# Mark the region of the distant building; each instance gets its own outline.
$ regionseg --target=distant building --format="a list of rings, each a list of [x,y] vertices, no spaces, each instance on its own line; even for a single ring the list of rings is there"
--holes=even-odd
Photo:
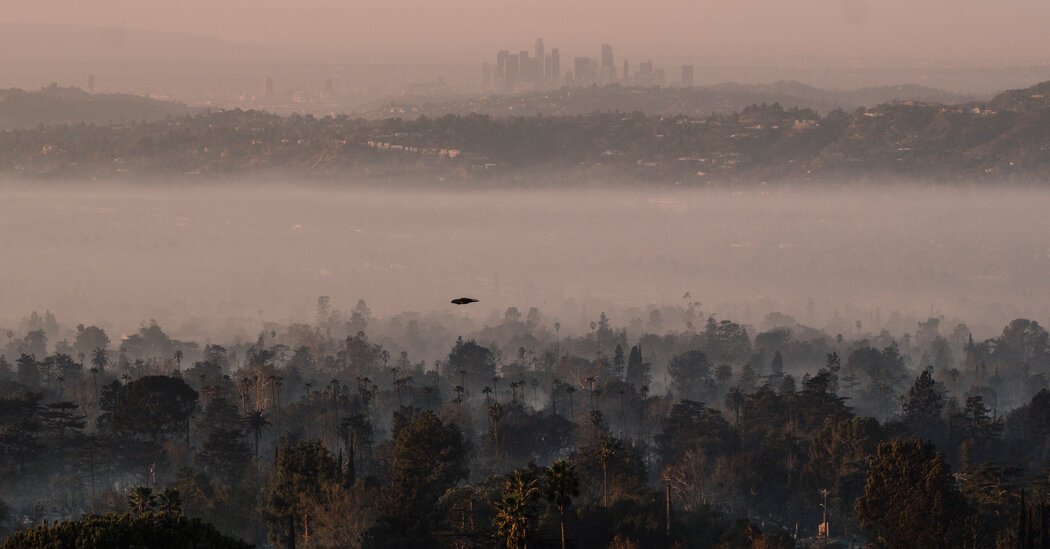
[[[87,78],[87,91],[92,94],[95,93],[96,85],[96,76],[93,74],[89,74]]]
[[[542,82],[546,80],[545,51],[544,44],[542,38],[538,38],[536,41],[534,50],[535,68],[535,80],[538,82]]]
[[[518,83],[520,75],[520,56],[516,54],[507,56],[504,74],[504,88],[508,91],[513,91],[515,85]]]
[[[628,60],[625,59],[623,63],[622,80],[625,85],[629,83],[630,77],[630,68]]]
[[[508,50],[502,50],[497,53],[495,72],[494,76],[496,80],[501,81],[505,78],[506,72],[506,63],[509,56],[510,55]]]
[[[694,86],[694,69],[693,65],[683,65],[681,68],[681,78],[680,82],[682,87],[690,87]]]
[[[526,49],[519,52],[519,71],[518,80],[523,82],[526,81],[532,81],[533,79],[531,72],[532,65],[530,61],[529,53]]]
[[[271,97],[274,93],[274,81],[272,77],[265,77],[263,85],[263,97]]]
[[[576,57],[574,61],[574,83],[577,85],[589,85],[597,80],[594,61],[586,57]]]
[[[560,53],[558,48],[552,48],[550,54],[550,71],[551,77],[548,79],[556,85],[557,85],[560,80],[561,73],[560,62]]]
[[[614,63],[613,50],[612,46],[607,44],[602,44],[599,71],[600,76],[603,83],[610,83],[617,80],[616,72],[616,68]]]

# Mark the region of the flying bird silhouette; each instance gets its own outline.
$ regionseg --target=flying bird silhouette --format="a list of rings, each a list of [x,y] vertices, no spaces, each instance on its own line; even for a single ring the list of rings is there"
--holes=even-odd
[[[452,304],[460,305],[464,305],[472,303],[478,302],[479,300],[471,298],[465,297],[455,299],[451,300]]]

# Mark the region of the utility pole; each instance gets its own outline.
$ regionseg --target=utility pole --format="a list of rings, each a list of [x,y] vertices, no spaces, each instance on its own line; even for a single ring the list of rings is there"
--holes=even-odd
[[[665,521],[666,534],[669,540],[671,531],[671,484],[669,478],[665,478],[665,515],[666,523]]]
[[[820,529],[824,547],[827,547],[830,535],[830,529],[828,524],[827,507],[827,497],[831,491],[826,488],[821,488],[820,493],[822,496],[823,518]]]

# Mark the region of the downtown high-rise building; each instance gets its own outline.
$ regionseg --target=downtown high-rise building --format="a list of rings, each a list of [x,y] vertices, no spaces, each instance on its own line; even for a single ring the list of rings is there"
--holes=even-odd
[[[547,79],[556,85],[561,81],[560,56],[559,48],[551,48],[550,55],[549,72],[551,76]]]
[[[546,75],[545,54],[545,50],[543,40],[542,38],[537,38],[534,49],[535,77],[535,81],[539,84],[545,82],[547,79]]]
[[[694,86],[694,69],[693,65],[683,65],[681,69],[681,74],[680,85],[683,87],[690,87]]]
[[[588,57],[576,57],[574,60],[574,65],[573,82],[579,86],[584,86],[592,84],[596,82],[598,76],[594,60]]]
[[[509,91],[513,91],[514,87],[519,81],[521,72],[520,70],[521,66],[520,62],[522,57],[518,54],[513,54],[507,56],[504,75],[504,88]]]
[[[608,83],[615,82],[617,79],[612,46],[608,44],[602,44],[601,49],[601,53],[599,69],[600,80],[604,83]]]
[[[561,82],[560,51],[554,47],[548,52],[541,37],[535,41],[533,52],[522,50],[512,55],[509,50],[501,50],[497,52],[495,64],[482,63],[482,80],[484,89],[498,89],[508,93],[522,87],[529,89],[542,89]]]

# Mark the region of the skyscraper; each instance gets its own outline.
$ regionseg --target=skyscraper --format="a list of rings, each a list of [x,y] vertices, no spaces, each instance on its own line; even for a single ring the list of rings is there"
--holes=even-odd
[[[558,48],[552,48],[550,54],[550,72],[551,76],[550,81],[556,85],[561,81],[560,66],[560,54]]]
[[[497,82],[503,82],[506,78],[506,64],[510,54],[508,50],[502,50],[497,53],[495,73],[495,78]]]
[[[616,68],[614,63],[613,50],[612,46],[607,44],[602,44],[601,50],[601,54],[599,71],[600,77],[603,83],[610,83],[616,81]]]
[[[504,89],[511,92],[519,79],[520,73],[520,56],[515,54],[516,55],[508,55],[506,60],[504,82]]]
[[[519,52],[519,57],[518,61],[519,65],[519,72],[518,79],[521,81],[533,81],[534,78],[531,72],[532,66],[530,60],[529,53],[526,49]]]
[[[535,80],[538,82],[542,82],[546,80],[545,53],[544,43],[542,38],[537,38],[535,45],[534,53],[535,63]]]
[[[629,83],[630,77],[630,68],[628,60],[625,59],[623,63],[622,76],[622,81],[625,85]]]
[[[592,59],[587,57],[576,57],[574,61],[574,81],[576,85],[590,85],[596,81],[596,72],[594,68],[594,63]]]
[[[89,74],[87,78],[87,91],[92,94],[95,93],[96,83],[96,76],[93,74]]]
[[[691,65],[683,65],[681,69],[681,87],[692,87],[694,84],[694,67]]]

